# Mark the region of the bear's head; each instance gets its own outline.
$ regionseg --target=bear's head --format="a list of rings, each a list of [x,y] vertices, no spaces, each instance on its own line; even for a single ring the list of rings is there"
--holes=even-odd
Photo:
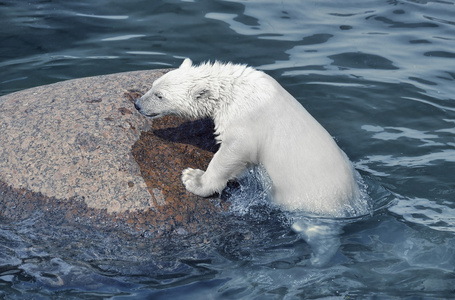
[[[218,88],[213,86],[215,82],[212,77],[209,68],[200,66],[194,67],[191,60],[187,58],[183,62],[178,69],[173,70],[167,73],[155,81],[148,92],[135,102],[136,109],[142,114],[150,118],[158,118],[167,115],[173,114],[192,119],[197,119],[207,117],[212,117],[217,106],[218,100]]]

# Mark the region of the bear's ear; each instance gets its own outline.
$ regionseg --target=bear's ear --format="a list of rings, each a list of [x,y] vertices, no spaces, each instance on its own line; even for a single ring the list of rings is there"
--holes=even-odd
[[[186,58],[182,63],[179,68],[188,68],[192,66],[192,62],[191,59],[187,58]]]
[[[204,88],[194,89],[194,93],[193,95],[194,99],[199,100],[201,100],[209,97],[210,95],[209,90]]]
[[[210,98],[216,98],[216,95],[209,89],[205,87],[198,87],[200,88],[195,88],[193,91],[193,98],[198,101]]]

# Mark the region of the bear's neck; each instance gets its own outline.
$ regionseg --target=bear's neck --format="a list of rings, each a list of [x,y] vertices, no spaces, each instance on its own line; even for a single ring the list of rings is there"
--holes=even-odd
[[[211,117],[213,119],[215,126],[215,134],[219,143],[222,142],[225,131],[240,118],[244,115],[247,114],[248,108],[252,106],[254,101],[249,95],[252,93],[259,94],[261,91],[254,91],[256,86],[254,81],[264,73],[251,68],[239,65],[232,65],[229,70],[220,70],[221,72],[216,75],[217,79],[216,82],[218,86],[214,87],[217,91],[218,96]]]
[[[198,82],[204,82],[207,86],[209,92],[209,96],[202,108],[198,110],[199,115],[196,117],[208,117],[212,118],[215,124],[215,133],[219,142],[223,140],[224,131],[240,117],[241,118],[252,104],[251,93],[260,94],[260,91],[254,91],[256,87],[255,81],[265,73],[254,69],[245,65],[216,62],[212,63],[208,62],[200,65],[192,69],[198,78]],[[249,103],[241,103],[246,101]]]

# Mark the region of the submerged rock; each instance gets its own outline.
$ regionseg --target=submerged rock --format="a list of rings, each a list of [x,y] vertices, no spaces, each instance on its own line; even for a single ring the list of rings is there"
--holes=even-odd
[[[23,220],[34,216],[41,220],[75,224],[80,223],[106,227],[124,228],[158,236],[168,232],[188,233],[215,229],[225,207],[219,199],[201,198],[186,191],[180,179],[181,170],[188,167],[205,169],[216,150],[216,145],[213,138],[213,124],[208,120],[189,122],[172,116],[152,121],[139,114],[134,108],[133,101],[147,91],[155,80],[168,70],[131,72],[72,80],[30,89],[0,97],[0,217],[12,220]]]

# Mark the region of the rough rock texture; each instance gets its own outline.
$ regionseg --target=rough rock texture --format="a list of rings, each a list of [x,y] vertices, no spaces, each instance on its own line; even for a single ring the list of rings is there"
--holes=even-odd
[[[22,220],[38,213],[44,218],[52,218],[73,223],[91,221],[94,225],[109,226],[124,226],[157,235],[170,231],[194,232],[206,227],[200,224],[208,224],[214,228],[220,211],[225,209],[219,200],[200,198],[186,191],[180,180],[181,171],[187,167],[206,169],[216,147],[213,137],[213,125],[209,120],[185,121],[175,117],[167,117],[152,122],[137,112],[133,105],[134,100],[151,87],[152,82],[168,70],[131,72],[73,80],[35,88],[0,97],[0,216],[12,220]]]

